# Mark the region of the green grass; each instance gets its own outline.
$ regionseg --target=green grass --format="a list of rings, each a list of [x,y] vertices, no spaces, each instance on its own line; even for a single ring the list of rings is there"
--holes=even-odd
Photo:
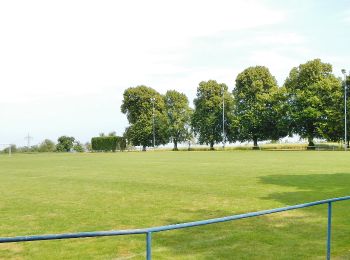
[[[308,152],[256,151],[204,152],[138,152],[83,154],[17,154],[11,157],[0,155],[0,236],[6,236],[138,228],[211,218],[272,208],[334,197],[350,195],[350,153],[338,152]],[[153,234],[153,259],[324,259],[326,230],[326,205],[311,208],[225,223]],[[141,235],[129,236],[4,244],[0,244],[0,259],[144,259],[145,237]],[[332,254],[337,259],[350,259],[350,202],[340,202],[334,205],[333,236]]]

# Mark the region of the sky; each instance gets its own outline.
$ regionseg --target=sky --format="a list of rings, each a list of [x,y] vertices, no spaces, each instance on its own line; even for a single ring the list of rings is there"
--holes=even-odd
[[[64,1],[12,1],[0,1],[0,144],[11,143],[21,146],[26,144],[25,136],[29,133],[33,138],[30,144],[37,144],[46,138],[56,141],[60,135],[73,136],[83,143],[102,132],[108,133],[114,131],[121,136],[128,124],[126,117],[120,110],[124,89],[146,84],[163,94],[171,88],[186,94],[192,104],[199,82],[211,79],[227,84],[230,90],[234,88],[236,76],[249,66],[263,65],[268,67],[281,86],[291,69],[309,60],[318,58],[333,65],[334,74],[340,77],[342,67],[350,71],[350,0],[299,0],[281,1],[263,0],[241,1],[227,0],[205,1],[187,0],[169,1],[163,0],[131,1]]]

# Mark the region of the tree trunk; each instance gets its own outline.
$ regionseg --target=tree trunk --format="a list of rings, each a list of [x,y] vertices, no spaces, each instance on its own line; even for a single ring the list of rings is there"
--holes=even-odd
[[[174,139],[173,142],[174,142],[174,146],[173,150],[176,151],[178,151],[177,140],[178,139]]]
[[[258,138],[257,137],[253,137],[253,141],[254,145],[253,146],[253,150],[259,150],[258,143]]]
[[[214,150],[214,141],[210,141],[210,150]]]
[[[315,145],[313,141],[313,137],[308,137],[308,145],[307,150],[315,150]]]
[[[142,150],[143,151],[145,152],[146,150],[146,145],[143,145]]]

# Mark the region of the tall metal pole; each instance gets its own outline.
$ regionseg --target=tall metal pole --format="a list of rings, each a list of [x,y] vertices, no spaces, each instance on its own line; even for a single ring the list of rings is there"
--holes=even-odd
[[[153,107],[152,113],[153,129],[153,149],[155,149],[155,120],[154,118],[155,114],[154,116],[155,109],[154,105],[155,99],[153,98],[151,99]]]
[[[344,140],[345,144],[344,146],[344,150],[347,151],[347,92],[346,75],[346,70],[344,69],[342,69],[342,72],[344,76]]]
[[[223,99],[222,112],[223,110],[222,115],[222,130],[223,146],[223,150],[225,147],[225,128],[224,123],[225,117],[224,112],[225,114],[225,103],[224,96],[225,90],[223,86],[223,92],[222,97]]]

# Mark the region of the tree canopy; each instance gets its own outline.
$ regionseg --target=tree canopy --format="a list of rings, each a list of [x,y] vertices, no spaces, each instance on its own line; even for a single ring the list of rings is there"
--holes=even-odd
[[[192,119],[192,125],[194,133],[198,135],[198,140],[200,144],[209,144],[211,149],[213,149],[215,143],[225,141],[222,133],[223,127],[223,121],[226,134],[230,136],[233,103],[232,95],[228,92],[228,88],[224,83],[219,84],[214,80],[210,80],[206,82],[202,80],[197,89],[197,96],[194,102],[195,108]],[[225,103],[225,111],[224,122],[223,120],[223,103]]]
[[[174,150],[178,150],[177,146],[179,142],[185,141],[188,135],[188,130],[190,127],[190,122],[192,111],[189,106],[189,102],[187,97],[185,94],[178,92],[174,90],[170,90],[166,92],[164,98],[167,118],[168,132],[169,136],[174,144]]]
[[[309,143],[309,147],[314,147],[314,138],[321,138],[328,137],[330,140],[335,138],[329,133],[334,123],[330,121],[334,121],[338,117],[334,103],[341,103],[341,82],[332,73],[332,64],[324,63],[319,59],[315,59],[292,69],[284,85],[287,91],[293,130],[294,133],[298,134],[303,138],[307,138]]]
[[[64,136],[62,136],[58,138],[58,142],[56,146],[56,150],[59,152],[69,152],[73,148],[75,139],[74,137]]]
[[[287,132],[286,125],[288,125],[282,115],[286,108],[283,105],[284,91],[278,89],[277,81],[266,67],[262,66],[258,66],[254,67],[249,67],[239,74],[236,79],[236,85],[233,91],[234,101],[234,121],[233,129],[235,129],[232,140],[237,141],[253,141],[255,148],[258,144],[258,140],[266,140],[271,139],[276,140],[281,137],[286,136]]]
[[[153,89],[147,86],[141,85],[142,86],[132,87],[125,90],[123,96],[123,102],[121,108],[122,113],[126,114],[130,125],[126,130],[126,137],[133,145],[141,145],[145,151],[146,147],[154,145],[164,144],[168,143],[166,110],[163,96]],[[153,145],[153,119],[154,121],[155,143]]]

